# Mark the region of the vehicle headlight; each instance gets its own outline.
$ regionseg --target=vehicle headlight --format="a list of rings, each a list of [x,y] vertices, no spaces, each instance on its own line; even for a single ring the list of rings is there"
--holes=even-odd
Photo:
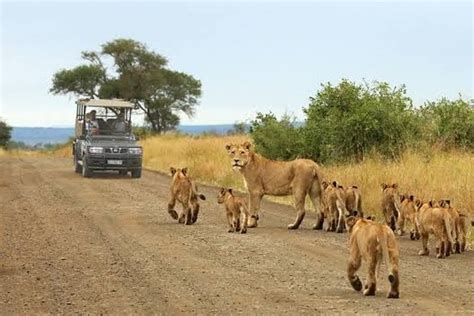
[[[142,148],[138,147],[136,148],[129,148],[129,154],[133,154],[138,155],[142,154]]]
[[[89,147],[88,149],[89,153],[98,154],[102,154],[104,152],[104,148],[102,147]]]

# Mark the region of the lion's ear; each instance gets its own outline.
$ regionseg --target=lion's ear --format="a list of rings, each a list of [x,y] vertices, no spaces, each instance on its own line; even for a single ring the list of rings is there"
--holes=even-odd
[[[219,192],[222,194],[227,190],[223,187],[221,187]]]
[[[338,185],[337,181],[333,181],[332,184],[336,189],[338,186]]]
[[[392,184],[392,188],[397,189],[398,188],[398,184],[397,183],[393,183],[395,184]]]
[[[420,199],[416,199],[415,204],[418,208],[422,206],[423,203],[422,202]]]
[[[185,167],[181,169],[182,173],[186,176],[188,172],[188,168],[186,167]]]
[[[328,183],[324,180],[321,182],[323,189],[326,189],[328,185]]]
[[[445,201],[449,208],[450,204],[450,200],[449,199],[445,200]]]
[[[247,141],[243,143],[242,146],[248,150],[251,148],[251,143]]]
[[[413,195],[412,196],[411,194],[409,198],[411,202],[412,201],[413,202],[415,198]]]
[[[381,186],[384,191],[388,186],[387,184],[383,183],[382,182]]]
[[[233,190],[230,188],[229,187],[228,192],[231,194],[233,194]]]
[[[353,210],[351,213],[351,216],[356,217],[360,216],[359,215],[359,212],[357,210]]]
[[[226,144],[225,147],[227,151],[230,151],[230,149],[232,146],[232,144]]]
[[[400,196],[400,202],[403,202],[405,199],[405,195],[403,194],[401,195]]]
[[[429,203],[428,203],[430,207],[433,207],[434,204],[432,200],[430,200]]]
[[[170,171],[171,175],[174,175],[176,173],[176,169],[174,167],[170,167]]]

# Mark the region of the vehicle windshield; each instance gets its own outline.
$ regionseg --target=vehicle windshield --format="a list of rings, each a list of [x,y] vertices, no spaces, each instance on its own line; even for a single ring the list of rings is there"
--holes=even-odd
[[[131,130],[131,115],[130,111],[123,109],[119,111],[115,111],[105,108],[95,109],[87,113],[85,119],[86,123],[85,130],[86,134],[94,137],[99,136],[118,136],[127,137],[132,135]]]

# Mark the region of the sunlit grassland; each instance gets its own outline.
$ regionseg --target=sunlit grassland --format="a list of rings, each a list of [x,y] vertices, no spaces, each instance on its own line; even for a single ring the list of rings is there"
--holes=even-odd
[[[369,158],[360,163],[322,166],[324,177],[328,180],[336,180],[345,186],[356,185],[361,189],[363,198],[363,208],[366,213],[378,214],[380,210],[381,188],[381,183],[399,183],[400,193],[412,194],[424,200],[446,198],[451,199],[453,205],[473,215],[474,195],[474,154],[467,152],[444,152],[433,149],[428,152],[416,152],[410,149],[397,161],[388,161],[378,158]],[[215,185],[232,187],[244,191],[244,184],[241,175],[231,169],[225,146],[228,143],[239,143],[250,139],[246,136],[204,136],[196,137],[177,135],[166,135],[147,138],[141,142],[144,149],[144,167],[168,173],[170,166],[177,167],[188,167],[192,176],[201,182]],[[291,197],[273,199],[285,203],[292,203]]]

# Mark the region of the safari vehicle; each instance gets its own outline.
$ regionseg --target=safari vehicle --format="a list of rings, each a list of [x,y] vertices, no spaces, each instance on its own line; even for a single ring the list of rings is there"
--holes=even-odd
[[[91,177],[94,171],[115,170],[124,176],[130,171],[132,178],[140,178],[142,170],[142,148],[137,142],[138,139],[133,135],[131,127],[131,116],[134,105],[130,102],[118,99],[81,99],[76,102],[77,108],[75,126],[75,139],[73,142],[73,153],[75,169],[76,173],[82,173],[82,177]]]

